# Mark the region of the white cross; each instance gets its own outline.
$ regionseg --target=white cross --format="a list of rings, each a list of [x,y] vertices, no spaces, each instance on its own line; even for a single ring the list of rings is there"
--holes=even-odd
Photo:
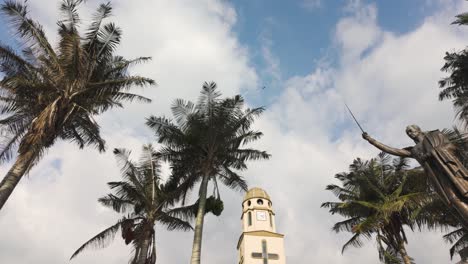
[[[263,259],[263,264],[268,264],[268,260],[278,260],[279,258],[278,254],[276,254],[268,253],[267,248],[267,244],[266,240],[262,240],[262,253],[257,252],[253,252],[252,254],[252,258],[259,259]]]

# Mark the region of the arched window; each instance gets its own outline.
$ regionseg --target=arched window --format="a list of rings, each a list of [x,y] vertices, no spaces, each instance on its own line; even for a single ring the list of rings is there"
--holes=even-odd
[[[248,226],[251,226],[252,224],[252,213],[250,212],[248,212]]]
[[[262,199],[258,199],[257,202],[258,205],[263,205],[263,200]]]
[[[273,227],[273,219],[271,211],[269,214],[270,218],[270,226]]]

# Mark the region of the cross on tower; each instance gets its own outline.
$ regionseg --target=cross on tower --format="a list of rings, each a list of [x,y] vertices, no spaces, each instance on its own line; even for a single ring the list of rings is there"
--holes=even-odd
[[[267,244],[266,240],[262,240],[262,253],[257,252],[253,252],[252,254],[252,258],[259,259],[263,259],[263,264],[268,264],[268,260],[277,260],[279,259],[279,255],[277,254],[268,253],[267,248]]]

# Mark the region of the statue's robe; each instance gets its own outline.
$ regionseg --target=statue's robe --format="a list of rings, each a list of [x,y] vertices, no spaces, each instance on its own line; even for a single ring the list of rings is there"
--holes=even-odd
[[[441,177],[448,179],[456,190],[461,199],[468,201],[468,171],[455,155],[454,151],[455,147],[443,133],[438,130],[433,130],[435,131],[426,132],[422,144],[425,153],[430,154],[424,161],[424,165],[425,169],[432,171],[436,176],[442,186],[444,186],[447,181],[441,181]]]
[[[444,134],[437,130],[425,132],[424,140],[411,149],[413,156],[421,164],[428,175],[433,181],[436,189],[441,197],[448,206],[453,206],[459,213],[465,223],[464,226],[468,227],[468,171],[461,162],[455,155],[455,147]]]

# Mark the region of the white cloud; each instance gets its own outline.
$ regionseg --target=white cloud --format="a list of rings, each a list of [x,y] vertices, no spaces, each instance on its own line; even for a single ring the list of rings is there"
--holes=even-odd
[[[267,85],[271,88],[276,88],[283,83],[283,81],[280,62],[278,57],[273,53],[274,45],[275,44],[272,37],[272,28],[276,25],[276,21],[272,17],[265,19],[264,24],[265,24],[259,36],[260,46],[260,50],[263,61],[265,65],[264,69],[259,73],[264,76],[268,80],[268,84],[261,84],[263,85]]]
[[[256,86],[257,77],[254,69],[249,66],[247,50],[239,44],[232,30],[237,17],[234,9],[225,2],[208,0],[194,2],[186,1],[149,1],[122,1],[114,3],[114,14],[113,18],[124,31],[119,53],[127,57],[152,56],[154,62],[139,66],[134,70],[140,74],[153,77],[158,82],[158,87],[143,89],[140,93],[153,99],[153,103],[145,105],[129,105],[123,110],[116,109],[98,118],[110,151],[115,147],[124,147],[138,151],[142,144],[154,139],[150,131],[144,126],[145,118],[151,114],[168,116],[171,102],[178,97],[196,100],[204,81],[216,81],[225,95],[231,95]],[[0,215],[0,227],[2,234],[0,245],[0,263],[65,263],[75,249],[92,236],[119,218],[115,213],[102,209],[97,203],[97,198],[109,192],[106,182],[119,178],[117,165],[111,151],[102,155],[91,149],[81,151],[71,144],[59,143],[50,150],[48,154],[32,172],[30,178],[24,178]],[[183,263],[189,259],[192,233],[167,232],[158,229],[158,261],[162,263]],[[84,253],[74,263],[107,263],[126,262],[131,252],[129,247],[124,246],[118,235],[110,249]],[[31,1],[33,14],[43,24],[49,37],[54,41],[56,29],[55,24],[58,14],[56,1]],[[97,1],[88,1],[82,11],[87,12],[97,6]],[[52,166],[57,159],[61,160],[61,167],[57,170]],[[3,173],[7,169],[6,165],[1,168]],[[176,248],[181,253],[174,254]]]
[[[336,67],[321,65],[307,76],[297,76],[285,82],[282,93],[256,125],[266,136],[255,145],[274,154],[270,161],[253,163],[245,174],[251,186],[259,186],[266,189],[272,197],[277,216],[278,231],[286,234],[286,251],[289,263],[364,263],[377,263],[377,253],[371,240],[363,249],[350,249],[341,256],[341,246],[350,235],[331,233],[331,226],[341,218],[332,216],[319,205],[335,198],[323,188],[332,181],[335,173],[345,170],[354,157],[370,158],[378,152],[363,141],[343,105],[343,97],[349,103],[367,130],[378,139],[397,146],[411,144],[404,134],[404,126],[418,122],[425,130],[450,126],[453,115],[450,102],[437,102],[437,81],[443,74],[439,72],[444,51],[465,46],[467,34],[449,24],[454,14],[468,9],[465,4],[447,2],[438,13],[428,18],[414,31],[401,35],[383,30],[377,23],[377,9],[375,5],[364,5],[359,1],[351,1],[346,16],[337,22],[334,39],[340,59]],[[131,57],[153,55],[153,63],[138,67],[137,72],[154,77],[159,87],[143,90],[143,94],[155,100],[150,105],[132,105],[123,110],[112,111],[100,118],[109,148],[124,147],[137,151],[143,143],[153,139],[149,130],[144,127],[144,118],[150,114],[167,114],[173,98],[196,99],[203,81],[215,80],[225,95],[231,95],[242,89],[257,87],[256,71],[249,65],[249,55],[246,48],[239,44],[232,28],[236,22],[236,11],[224,1],[136,1],[116,2],[115,18],[124,31],[120,54]],[[0,215],[0,263],[64,263],[75,249],[83,242],[117,219],[117,215],[99,206],[95,200],[109,191],[104,183],[119,178],[118,169],[111,152],[100,154],[90,149],[81,151],[67,143],[59,143],[50,150],[46,158],[21,183]],[[202,256],[205,264],[233,263],[237,260],[236,244],[240,231],[241,195],[223,188],[222,196],[225,201],[225,211],[220,218],[207,216]],[[157,228],[158,263],[186,263],[189,259],[192,233],[170,232]],[[437,233],[410,235],[408,252],[419,263],[448,263],[448,248]],[[87,252],[73,263],[114,263],[127,261],[131,252],[117,236],[109,249]],[[41,21],[53,28],[56,11],[46,4],[35,2]],[[4,173],[8,166],[4,165],[0,169]]]
[[[341,19],[337,24],[335,37],[338,45],[341,48],[342,54],[341,58],[345,64],[351,60],[358,59],[363,53],[365,51],[373,47],[383,32],[380,29],[377,24],[377,9],[375,5],[363,5],[358,1],[349,1],[345,9],[350,15]]]
[[[272,148],[273,160],[267,173],[264,167],[254,172],[265,177],[255,179],[278,197],[275,208],[286,208],[285,216],[279,216],[280,225],[291,238],[286,245],[291,263],[308,263],[305,256],[324,263],[378,263],[373,241],[369,241],[365,249],[351,249],[342,256],[336,253],[349,236],[332,234],[330,228],[339,218],[332,217],[318,207],[320,202],[334,199],[322,191],[324,186],[332,181],[333,174],[344,170],[355,156],[370,158],[378,152],[360,138],[360,133],[343,106],[343,98],[350,104],[367,131],[384,142],[400,147],[412,144],[403,131],[407,124],[418,123],[426,130],[452,126],[453,113],[450,102],[437,102],[438,91],[437,82],[443,74],[439,70],[443,62],[443,55],[446,50],[464,48],[468,35],[449,25],[453,15],[468,7],[449,4],[442,12],[425,19],[421,26],[408,34],[398,35],[384,30],[376,24],[377,9],[374,5],[354,5],[350,10],[351,14],[337,22],[335,39],[339,48],[339,66],[329,69],[320,67],[309,75],[295,77],[290,80],[277,104],[271,108],[266,119],[277,128],[265,127],[267,134],[264,147]],[[448,263],[448,251],[439,234],[435,233],[410,234],[409,253],[419,263]],[[271,135],[272,131],[282,131],[278,134]]]

